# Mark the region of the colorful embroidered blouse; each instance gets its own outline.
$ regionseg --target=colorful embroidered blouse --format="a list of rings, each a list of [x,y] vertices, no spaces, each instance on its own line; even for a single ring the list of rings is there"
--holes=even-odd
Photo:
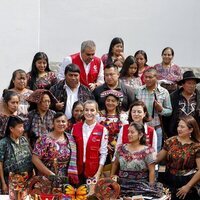
[[[33,87],[34,88],[29,88],[33,90],[40,89],[50,89],[51,86],[55,85],[58,81],[56,76],[54,72],[50,71],[49,73],[48,71],[46,75],[42,77],[38,77],[36,78],[36,82],[34,83]],[[30,82],[31,78],[30,73],[27,74],[28,82],[28,86],[30,87]]]
[[[33,153],[34,154],[40,157],[40,158],[46,167],[48,168],[57,175],[62,176],[66,176],[71,153],[70,147],[67,137],[66,140],[61,141],[57,141],[48,135],[44,135],[38,139],[36,143],[34,148]]]
[[[189,172],[197,167],[196,164],[196,158],[200,158],[200,144],[197,143],[183,144],[177,139],[177,136],[175,136],[170,138],[164,143],[163,149],[167,151],[167,162],[166,166],[168,171],[172,174],[177,175],[183,175]]]
[[[31,150],[30,149],[29,144],[25,137],[23,137],[23,136],[19,138],[19,144],[15,143],[10,137],[6,137],[1,140],[0,141],[0,162],[3,162],[4,174],[4,176],[7,183],[8,180],[9,172],[19,173],[22,172],[32,172],[33,168],[33,165],[31,160],[32,158]]]
[[[154,148],[150,147],[146,147],[143,149],[139,151],[129,151],[127,148],[127,144],[125,144],[120,146],[119,146],[115,154],[116,158],[118,158],[120,164],[120,168],[119,175],[121,178],[132,178],[135,180],[146,179],[148,182],[148,165],[154,163],[155,161],[155,153]]]
[[[120,80],[125,84],[133,88],[136,88],[142,85],[142,82],[140,77],[136,77],[129,79],[126,77],[121,77]]]
[[[163,67],[162,64],[162,63],[158,64],[157,64],[153,67],[157,70],[158,74],[158,80],[165,80],[170,81],[174,83],[177,81],[181,80],[182,78],[182,74],[181,70],[179,66],[175,64],[173,64],[168,68]]]

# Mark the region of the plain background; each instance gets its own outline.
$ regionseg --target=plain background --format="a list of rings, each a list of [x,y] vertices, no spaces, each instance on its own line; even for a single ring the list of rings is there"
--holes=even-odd
[[[80,51],[80,46],[82,41],[90,39],[94,40],[97,46],[97,56],[107,53],[112,38],[117,37],[122,37],[125,44],[125,56],[132,55],[138,50],[142,49],[146,51],[148,56],[148,64],[153,65],[161,61],[161,53],[162,49],[168,46],[172,47],[175,52],[174,62],[180,66],[195,67],[199,67],[200,53],[200,11],[200,0],[96,0],[1,0],[0,13],[0,78],[1,82],[0,87],[0,92],[9,85],[12,72],[17,69],[21,68],[28,72],[30,70],[33,57],[36,52],[43,51],[47,53],[50,61],[61,62],[65,56]]]

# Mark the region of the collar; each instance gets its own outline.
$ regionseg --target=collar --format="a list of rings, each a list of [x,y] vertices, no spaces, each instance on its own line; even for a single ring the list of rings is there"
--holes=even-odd
[[[157,86],[155,89],[155,91],[161,92],[162,88],[158,83]],[[144,89],[148,91],[147,87],[145,86],[147,85],[144,85],[140,87],[142,88],[140,89],[144,90]]]
[[[94,59],[89,63],[87,64],[85,63],[81,55],[81,51],[79,54],[81,60],[85,65],[89,65]]]
[[[115,90],[121,90],[121,85],[122,85],[120,80],[118,80],[118,84],[116,88],[113,89]],[[104,89],[106,89],[110,90],[109,85],[108,87],[107,83],[104,83]]]
[[[98,122],[96,122],[91,125],[88,125],[85,121],[83,125],[84,126],[87,128],[93,129],[97,123]]]

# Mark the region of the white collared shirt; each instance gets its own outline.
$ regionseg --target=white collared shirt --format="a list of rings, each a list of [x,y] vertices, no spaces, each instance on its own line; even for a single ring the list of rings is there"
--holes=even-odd
[[[65,83],[64,87],[67,94],[67,99],[65,111],[65,114],[69,120],[72,116],[72,109],[74,102],[78,101],[78,92],[80,84],[79,84],[77,88],[72,91],[70,87],[69,89],[69,86]]]
[[[58,72],[57,76],[59,80],[63,80],[65,78],[64,75],[65,68],[67,65],[72,63],[72,59],[71,56],[69,56],[65,58],[64,59],[58,71]],[[104,82],[104,67],[102,61],[101,62],[99,73],[97,78],[97,82],[101,84],[105,83]],[[81,56],[81,55],[80,53],[80,57],[84,65],[84,68],[85,70],[86,75],[87,77],[90,70],[90,62],[87,66],[86,64],[83,60]]]
[[[108,149],[107,151],[108,137],[108,132],[106,128],[104,126],[103,133],[101,143],[100,150],[99,148],[100,158],[99,163],[100,165],[104,165],[106,160]],[[86,149],[88,141],[89,138],[97,122],[93,123],[95,124],[89,125],[88,124],[84,122],[83,125],[82,129],[83,133],[83,162],[87,161],[86,160]]]

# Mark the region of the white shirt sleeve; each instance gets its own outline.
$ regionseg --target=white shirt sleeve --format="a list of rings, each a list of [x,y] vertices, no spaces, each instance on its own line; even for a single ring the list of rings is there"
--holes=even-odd
[[[157,153],[157,135],[155,130],[154,129],[152,143],[152,147],[153,147],[156,153]]]
[[[108,151],[107,147],[108,143],[108,131],[104,126],[103,133],[101,142],[100,151],[99,149],[100,153],[100,159],[99,163],[100,165],[104,165],[105,163]]]
[[[60,80],[66,79],[65,78],[64,72],[67,65],[72,63],[72,60],[70,56],[69,56],[65,58],[64,58],[62,63],[59,69],[58,68],[57,78]]]
[[[123,129],[123,125],[120,129],[120,131],[118,135],[117,143],[116,144],[116,148],[115,148],[116,150],[119,146],[120,145],[122,144],[122,139]]]
[[[97,79],[97,83],[103,84],[104,82],[104,66],[102,61],[101,61],[99,73]]]

